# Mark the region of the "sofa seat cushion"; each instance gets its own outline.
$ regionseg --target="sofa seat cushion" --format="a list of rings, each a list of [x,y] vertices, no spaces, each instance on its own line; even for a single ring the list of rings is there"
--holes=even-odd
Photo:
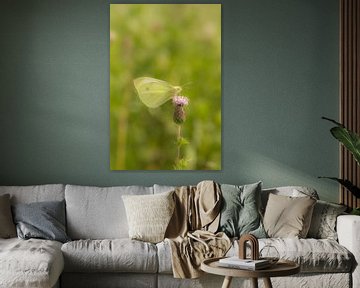
[[[310,238],[306,239],[292,239],[286,238],[282,239],[278,238],[272,239],[264,239],[263,241],[264,245],[270,245],[275,247],[278,251],[281,258],[297,262],[301,267],[301,272],[350,272],[353,266],[354,260],[353,255],[343,246],[336,241],[328,239],[314,239]]]
[[[63,245],[61,249],[63,253],[65,262],[65,272],[122,272],[145,273],[156,273],[158,267],[156,246],[150,243],[133,240],[126,238],[120,239],[88,240],[80,240],[68,242]]]
[[[309,238],[305,239],[293,238],[268,238],[266,239],[259,239],[259,248],[260,250],[266,245],[275,247],[279,253],[280,258],[296,262],[300,265],[302,274],[303,273],[344,272],[350,272],[354,264],[354,259],[352,254],[343,246],[342,246],[336,241],[328,239],[317,239]],[[228,255],[234,256],[238,250],[237,242],[228,253]]]
[[[55,241],[35,239],[24,240],[16,238],[9,239],[0,239],[0,287],[35,287],[39,288],[44,287],[50,287],[54,286],[63,270],[64,262],[61,250],[61,243]]]
[[[354,264],[353,255],[344,247],[334,240],[326,239],[318,239],[278,238],[269,238],[265,239],[259,239],[259,248],[260,250],[266,245],[274,246],[278,251],[280,255],[280,258],[294,261],[300,265],[302,273],[323,273],[332,272],[336,273],[345,272],[350,272]],[[171,258],[171,249],[167,241],[165,241],[157,244],[159,264],[159,273],[166,274],[172,273]],[[238,243],[236,240],[227,254],[227,256],[233,256],[238,255]]]

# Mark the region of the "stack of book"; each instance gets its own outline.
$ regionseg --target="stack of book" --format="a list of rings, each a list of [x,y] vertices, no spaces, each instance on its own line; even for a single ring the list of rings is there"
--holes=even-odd
[[[237,256],[227,258],[223,258],[219,260],[219,266],[231,268],[243,269],[250,270],[258,270],[267,268],[271,266],[271,262],[269,260],[265,259],[254,260],[248,259],[241,259]]]

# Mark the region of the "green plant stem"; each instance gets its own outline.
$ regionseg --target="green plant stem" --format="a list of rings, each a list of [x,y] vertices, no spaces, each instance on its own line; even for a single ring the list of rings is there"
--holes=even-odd
[[[178,145],[177,152],[177,162],[181,161],[180,160],[181,152],[181,146],[180,141],[182,136],[181,135],[181,125],[178,125],[178,130],[177,141]]]

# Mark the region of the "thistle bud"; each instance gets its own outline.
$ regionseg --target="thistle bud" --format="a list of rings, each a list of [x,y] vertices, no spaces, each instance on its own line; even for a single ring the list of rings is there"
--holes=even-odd
[[[175,123],[180,125],[181,124],[186,121],[186,115],[184,107],[185,105],[186,107],[189,103],[189,101],[187,97],[183,96],[174,96],[172,100],[174,105],[174,109],[173,120]]]
[[[186,119],[186,114],[183,106],[177,105],[176,104],[173,116],[173,121],[177,124],[182,124]]]

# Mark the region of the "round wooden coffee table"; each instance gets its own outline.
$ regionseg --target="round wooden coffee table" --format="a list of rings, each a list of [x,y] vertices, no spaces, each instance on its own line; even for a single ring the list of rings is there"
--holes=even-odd
[[[264,282],[266,288],[272,288],[270,277],[289,276],[300,272],[300,266],[294,262],[286,260],[280,260],[269,268],[258,270],[248,270],[233,268],[224,267],[220,266],[218,260],[222,258],[212,258],[203,261],[201,265],[201,270],[211,274],[221,275],[225,277],[222,288],[229,288],[233,277],[252,278],[253,288],[258,288],[258,278],[263,278]]]

